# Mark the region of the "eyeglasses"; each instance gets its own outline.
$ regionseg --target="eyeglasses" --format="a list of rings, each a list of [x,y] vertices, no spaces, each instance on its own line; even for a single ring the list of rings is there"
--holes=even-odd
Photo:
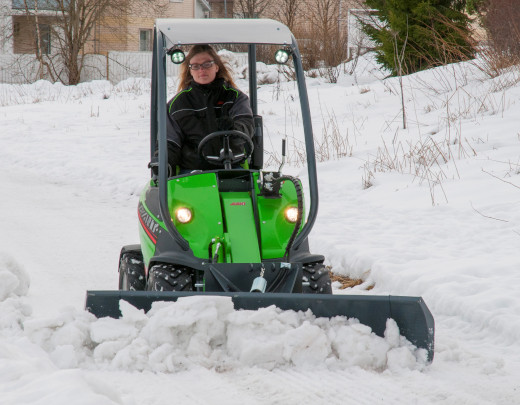
[[[212,61],[208,61],[201,64],[190,64],[188,65],[191,70],[196,70],[203,69],[205,70],[210,69],[215,62],[213,59]]]

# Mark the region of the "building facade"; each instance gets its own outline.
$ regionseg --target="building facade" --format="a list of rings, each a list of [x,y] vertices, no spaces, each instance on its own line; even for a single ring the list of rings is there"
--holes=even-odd
[[[83,53],[106,54],[110,51],[151,51],[153,25],[156,18],[210,18],[211,6],[207,0],[158,0],[154,7],[148,7],[138,0],[130,0],[129,12],[115,16],[107,15],[99,19],[95,24],[86,42]],[[0,53],[7,54],[34,54],[38,51],[44,54],[52,54],[56,52],[60,34],[58,29],[63,13],[59,11],[54,0],[0,0]]]
[[[234,1],[232,0],[208,0],[211,7],[210,18],[232,18],[234,17],[233,13]]]

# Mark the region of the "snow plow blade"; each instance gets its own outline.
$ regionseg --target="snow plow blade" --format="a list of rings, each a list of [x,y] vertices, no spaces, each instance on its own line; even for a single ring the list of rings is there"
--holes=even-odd
[[[417,347],[426,349],[428,353],[428,360],[432,362],[434,351],[434,321],[431,313],[421,297],[393,296],[339,295],[328,295],[281,293],[267,293],[261,294],[243,292],[239,293],[215,292],[208,293],[196,292],[159,292],[137,291],[87,291],[86,304],[86,309],[98,318],[105,317],[119,318],[121,314],[119,308],[119,301],[124,300],[137,308],[147,312],[155,301],[175,301],[179,298],[196,295],[201,296],[227,296],[232,299],[235,309],[255,310],[273,305],[283,310],[305,311],[310,309],[316,317],[325,317],[344,316],[350,318],[357,318],[361,323],[371,327],[372,331],[378,335],[383,337],[388,317],[394,319],[400,329],[400,334]]]

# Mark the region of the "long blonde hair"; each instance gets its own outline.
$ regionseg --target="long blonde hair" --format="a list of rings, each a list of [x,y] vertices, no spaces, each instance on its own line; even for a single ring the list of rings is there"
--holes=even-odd
[[[223,78],[230,85],[235,88],[237,87],[233,80],[232,76],[225,64],[219,56],[211,46],[204,44],[199,44],[191,47],[184,61],[180,66],[178,91],[185,89],[193,79],[189,67],[189,61],[196,55],[202,53],[208,53],[215,62],[219,68],[215,78]]]

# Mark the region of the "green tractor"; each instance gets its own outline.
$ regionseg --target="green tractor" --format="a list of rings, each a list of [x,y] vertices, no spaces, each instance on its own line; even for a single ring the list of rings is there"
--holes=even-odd
[[[159,19],[155,22],[152,66],[150,163],[152,175],[141,195],[138,206],[140,244],[123,247],[119,258],[119,291],[87,291],[86,308],[97,316],[120,317],[119,300],[124,300],[139,308],[149,310],[154,301],[174,301],[181,297],[193,295],[229,295],[237,309],[254,309],[274,305],[286,310],[312,310],[317,317],[345,316],[357,318],[379,335],[383,335],[388,317],[394,319],[405,337],[418,347],[425,348],[431,362],[433,358],[434,324],[432,315],[420,297],[332,295],[330,275],[324,265],[324,256],[309,252],[308,236],[316,219],[318,208],[317,176],[310,111],[300,53],[294,36],[286,26],[276,21],[263,19],[203,20]],[[170,60],[174,63],[183,62],[182,46],[194,44],[247,44],[248,59],[249,96],[255,124],[253,139],[236,130],[214,132],[206,136],[199,146],[199,156],[224,168],[173,176],[168,165],[166,133],[166,63]],[[277,171],[263,171],[263,121],[257,112],[256,45],[277,45],[276,60],[282,64],[292,57],[298,88],[306,147],[309,189],[309,209],[306,217],[302,187],[298,179],[281,173],[286,145],[282,145],[282,164]],[[219,156],[210,155],[204,146],[216,139],[223,145]],[[245,144],[243,152],[235,153],[230,146],[232,138],[238,138]]]

